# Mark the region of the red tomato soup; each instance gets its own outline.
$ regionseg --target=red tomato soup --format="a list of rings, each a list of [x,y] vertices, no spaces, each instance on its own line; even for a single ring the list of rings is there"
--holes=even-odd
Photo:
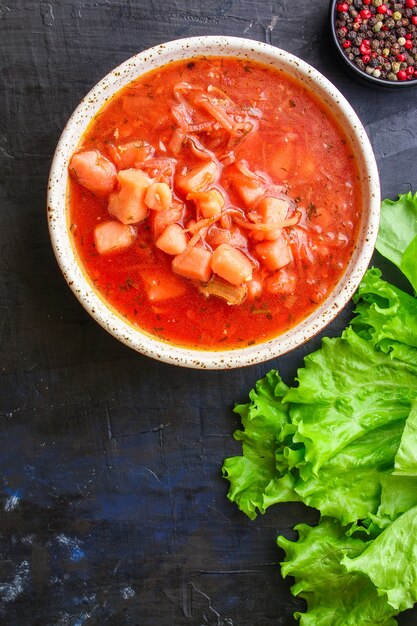
[[[265,341],[290,329],[315,309],[336,285],[350,258],[357,237],[361,214],[360,183],[353,154],[343,130],[322,103],[302,85],[283,72],[255,62],[233,58],[202,57],[172,63],[144,75],[117,93],[94,118],[70,162],[69,209],[73,242],[86,273],[107,302],[130,323],[167,342],[188,347],[214,349],[235,348]]]

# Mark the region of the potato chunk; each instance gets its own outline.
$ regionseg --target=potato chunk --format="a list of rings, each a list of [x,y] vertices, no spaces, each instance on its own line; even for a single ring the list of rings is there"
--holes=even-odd
[[[207,161],[189,170],[186,174],[176,176],[175,182],[178,188],[186,195],[192,192],[204,191],[211,185],[216,182],[219,176],[219,167],[215,161]]]
[[[187,235],[183,228],[178,224],[173,223],[167,226],[160,236],[158,238],[155,243],[157,247],[168,254],[175,255],[181,254],[185,251],[187,244]]]
[[[255,246],[256,253],[261,261],[269,270],[274,271],[286,266],[293,261],[292,250],[287,240],[283,235],[277,239],[273,241],[268,241],[260,243]]]
[[[163,182],[157,182],[151,184],[148,188],[146,192],[145,198],[145,202],[146,206],[155,211],[164,210],[168,209],[171,205],[172,201],[172,193],[171,189],[167,183]]]
[[[152,181],[143,171],[134,169],[123,170],[118,173],[117,178],[119,185],[119,189],[110,195],[109,199],[108,208],[109,213],[125,224],[134,224],[142,221],[148,216],[148,208],[145,203],[145,198],[146,192]]]
[[[202,282],[208,282],[212,274],[211,263],[212,253],[204,248],[197,246],[186,251],[186,252],[175,257],[172,262],[172,268],[174,272],[190,279]]]
[[[94,240],[95,246],[99,254],[106,254],[119,251],[131,245],[135,238],[136,234],[135,229],[131,226],[123,224],[117,221],[109,221],[100,224],[94,228]]]
[[[211,265],[213,272],[233,285],[238,286],[252,278],[253,268],[252,264],[246,255],[241,251],[227,244],[221,244],[213,253]]]
[[[116,176],[117,172],[114,164],[105,157],[97,150],[89,150],[75,153],[72,157],[69,166],[70,173],[75,180],[93,193],[104,194],[110,193],[114,188],[116,184]]]

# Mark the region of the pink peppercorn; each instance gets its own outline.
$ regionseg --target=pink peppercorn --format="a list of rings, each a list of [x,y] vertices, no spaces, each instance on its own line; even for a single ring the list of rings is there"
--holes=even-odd
[[[406,57],[405,56],[404,54],[398,54],[397,57],[396,57],[399,62],[404,62]]]
[[[347,41],[344,41],[342,45],[344,49],[350,48],[351,46],[351,42],[349,40],[345,40]]]
[[[367,65],[369,63],[370,59],[370,55],[366,54],[362,56],[362,60],[365,65]]]
[[[417,16],[412,16],[411,19],[413,25],[417,25]]]
[[[406,8],[407,8],[411,9],[415,7],[416,3],[416,1],[414,0],[406,0],[405,4]]]
[[[409,49],[413,48],[413,44],[411,40],[406,40],[405,45],[404,43],[404,47],[408,50],[411,50]]]
[[[349,5],[346,3],[341,3],[336,6],[338,12],[347,12],[349,8]]]
[[[386,14],[388,9],[387,10],[387,6],[385,4],[381,4],[383,5],[378,6],[377,9],[378,14]]]
[[[372,0],[363,0],[363,4],[365,5],[369,5],[367,6],[371,5]]]
[[[415,68],[411,66],[408,66],[406,69],[407,76],[408,74],[409,76],[414,74],[415,72]]]
[[[359,47],[360,52],[362,55],[366,55],[370,54],[371,50],[369,46],[363,41]]]
[[[361,9],[359,16],[363,19],[367,19],[371,18],[372,14],[370,10],[366,9],[362,10]]]
[[[398,70],[397,76],[398,80],[405,81],[403,80],[407,80],[407,74],[405,70],[400,70],[399,72]]]

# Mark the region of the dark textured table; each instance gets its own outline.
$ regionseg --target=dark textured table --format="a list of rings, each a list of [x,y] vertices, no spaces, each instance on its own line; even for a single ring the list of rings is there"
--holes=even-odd
[[[136,626],[291,626],[293,610],[303,605],[291,597],[288,582],[283,582],[276,563],[282,556],[274,545],[278,531],[290,535],[293,524],[302,520],[313,522],[317,515],[300,505],[279,505],[252,523],[226,499],[227,483],[219,477],[223,458],[240,450],[231,435],[238,423],[231,410],[234,402],[245,399],[252,384],[271,367],[278,367],[289,382],[306,354],[319,345],[319,338],[277,361],[229,372],[206,372],[180,369],[153,361],[128,349],[107,334],[86,313],[65,284],[51,251],[45,215],[45,196],[48,172],[55,146],[66,120],[83,95],[108,71],[133,54],[165,40],[201,34],[238,35],[268,42],[301,56],[334,82],[355,108],[366,127],[376,152],[385,198],[417,187],[417,144],[416,89],[393,93],[371,91],[343,73],[325,32],[326,0],[209,0],[205,2],[140,0],[0,0],[0,156],[1,320],[0,463],[2,494],[0,508],[0,624],[16,626],[86,626],[91,625]],[[337,335],[350,317],[349,306],[325,332]],[[407,612],[399,621],[404,626],[417,625],[417,611]]]

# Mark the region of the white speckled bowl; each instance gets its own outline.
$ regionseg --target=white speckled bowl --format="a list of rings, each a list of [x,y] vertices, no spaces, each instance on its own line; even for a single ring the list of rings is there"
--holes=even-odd
[[[60,138],[52,164],[48,189],[48,216],[50,235],[56,257],[67,282],[86,310],[112,335],[130,347],[153,358],[184,367],[207,369],[227,369],[251,365],[271,359],[292,350],[314,336],[330,322],[351,298],[369,264],[376,240],[379,222],[380,192],[378,172],[372,148],[360,121],[349,104],[339,91],[315,69],[291,54],[263,43],[241,38],[217,36],[207,36],[178,40],[156,46],[133,57],[112,71],[97,84],[82,101],[69,120]],[[294,328],[275,338],[253,346],[231,350],[216,351],[188,349],[161,341],[138,329],[117,314],[96,290],[81,266],[70,238],[67,203],[68,163],[91,119],[112,96],[128,83],[144,73],[173,61],[201,55],[228,56],[252,59],[285,71],[303,83],[333,110],[348,135],[358,162],[362,189],[364,210],[359,238],[352,257],[342,278],[332,293],[316,310]]]

